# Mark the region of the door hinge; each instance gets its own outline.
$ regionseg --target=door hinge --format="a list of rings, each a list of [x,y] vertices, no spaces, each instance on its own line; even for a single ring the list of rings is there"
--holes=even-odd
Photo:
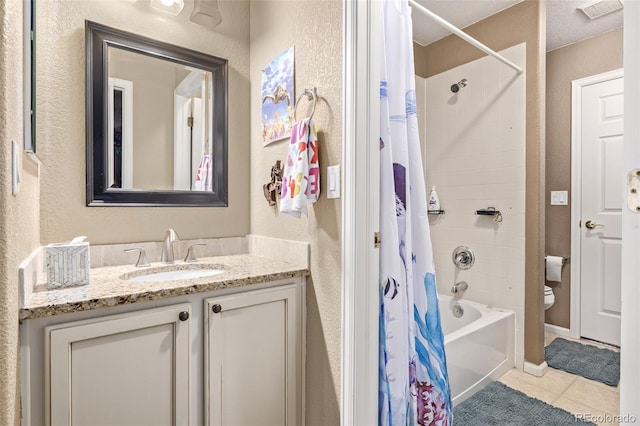
[[[629,210],[635,213],[640,213],[640,169],[634,169],[629,172],[627,176],[627,206]]]
[[[381,235],[379,231],[375,232],[374,233],[374,248],[379,248],[381,245]]]
[[[191,128],[193,127],[194,123],[194,119],[192,116],[187,118],[187,126]]]

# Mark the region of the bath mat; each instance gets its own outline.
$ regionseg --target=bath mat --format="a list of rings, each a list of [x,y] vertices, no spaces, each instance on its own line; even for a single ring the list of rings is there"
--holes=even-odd
[[[607,349],[598,348],[594,346],[579,343],[560,338],[555,338],[545,349],[545,360],[550,367],[566,371],[593,380],[599,381],[611,386],[618,386],[620,375],[620,353]]]
[[[466,400],[454,407],[453,426],[546,426],[573,425],[577,424],[594,425],[594,423],[585,421],[564,410],[550,405],[544,402],[526,395],[499,382],[493,382]]]

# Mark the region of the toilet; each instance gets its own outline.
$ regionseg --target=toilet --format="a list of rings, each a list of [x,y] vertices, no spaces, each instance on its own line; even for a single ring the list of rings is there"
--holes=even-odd
[[[555,301],[555,297],[553,291],[551,287],[545,285],[544,288],[544,309],[546,310],[550,308],[554,303]]]

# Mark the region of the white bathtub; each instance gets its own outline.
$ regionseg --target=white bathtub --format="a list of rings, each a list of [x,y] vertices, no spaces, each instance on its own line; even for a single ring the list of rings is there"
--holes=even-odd
[[[512,311],[488,307],[488,306],[439,294],[442,324],[445,340],[445,350],[453,403],[457,404],[474,394],[489,382],[496,379],[514,367],[515,333],[515,313]],[[453,308],[457,305],[462,306],[464,313],[460,318],[456,318],[453,313]]]

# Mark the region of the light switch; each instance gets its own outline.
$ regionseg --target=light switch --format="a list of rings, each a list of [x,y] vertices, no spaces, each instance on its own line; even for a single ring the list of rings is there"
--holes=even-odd
[[[330,199],[340,198],[341,177],[340,174],[340,165],[335,165],[327,168],[327,187],[328,185],[327,194],[327,198]]]
[[[551,191],[551,205],[568,205],[568,191]]]

